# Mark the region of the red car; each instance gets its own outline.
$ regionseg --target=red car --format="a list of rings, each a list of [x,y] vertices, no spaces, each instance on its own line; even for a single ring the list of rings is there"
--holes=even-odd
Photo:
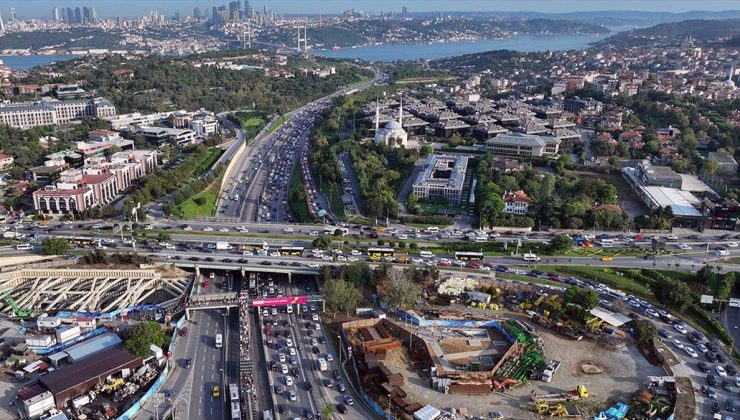
[[[445,261],[442,261],[438,263],[438,265],[443,267],[447,267],[451,265],[449,262]]]
[[[467,269],[468,268],[473,269],[478,269],[480,268],[480,264],[479,263],[474,261],[471,261],[466,264]]]

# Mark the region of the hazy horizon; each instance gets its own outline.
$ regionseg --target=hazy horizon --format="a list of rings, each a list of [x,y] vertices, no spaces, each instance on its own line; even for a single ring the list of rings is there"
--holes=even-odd
[[[400,11],[404,5],[411,12],[530,12],[555,13],[613,11],[624,11],[678,13],[694,11],[712,11],[740,10],[740,4],[735,0],[709,0],[699,3],[693,0],[626,0],[618,2],[601,0],[502,0],[498,1],[482,0],[470,0],[452,3],[440,0],[366,0],[352,1],[330,0],[279,0],[265,1],[253,0],[249,2],[254,9],[262,10],[263,6],[282,14],[339,14],[348,9],[369,12],[377,12]],[[228,0],[33,0],[2,0],[0,4],[0,11],[5,21],[9,19],[11,6],[15,8],[18,18],[51,18],[52,8],[93,6],[96,10],[98,17],[121,17],[145,16],[151,10],[156,10],[170,17],[177,12],[182,16],[192,16],[194,7],[200,7],[202,12],[215,6],[228,5]]]

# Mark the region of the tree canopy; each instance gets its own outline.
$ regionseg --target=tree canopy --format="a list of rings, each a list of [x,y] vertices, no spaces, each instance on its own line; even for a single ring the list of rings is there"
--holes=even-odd
[[[124,345],[125,349],[135,356],[142,357],[148,357],[151,353],[150,346],[153,344],[163,349],[168,341],[168,339],[159,323],[152,321],[144,321],[135,325],[128,333]]]

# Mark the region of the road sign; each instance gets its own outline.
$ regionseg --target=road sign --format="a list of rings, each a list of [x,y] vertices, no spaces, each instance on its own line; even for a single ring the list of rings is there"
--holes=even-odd
[[[326,215],[326,211],[324,209],[320,209],[318,212],[318,216],[320,217],[324,217]]]
[[[700,303],[705,304],[712,304],[713,302],[714,297],[710,295],[701,295]]]
[[[728,306],[733,307],[740,307],[740,299],[738,298],[730,298],[729,301]]]

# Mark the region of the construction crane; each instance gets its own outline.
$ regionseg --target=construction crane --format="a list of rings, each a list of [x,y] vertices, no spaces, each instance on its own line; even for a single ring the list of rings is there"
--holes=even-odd
[[[3,291],[2,294],[2,298],[7,304],[11,306],[15,315],[21,318],[27,318],[31,316],[31,311],[27,310],[21,309],[7,292]]]

